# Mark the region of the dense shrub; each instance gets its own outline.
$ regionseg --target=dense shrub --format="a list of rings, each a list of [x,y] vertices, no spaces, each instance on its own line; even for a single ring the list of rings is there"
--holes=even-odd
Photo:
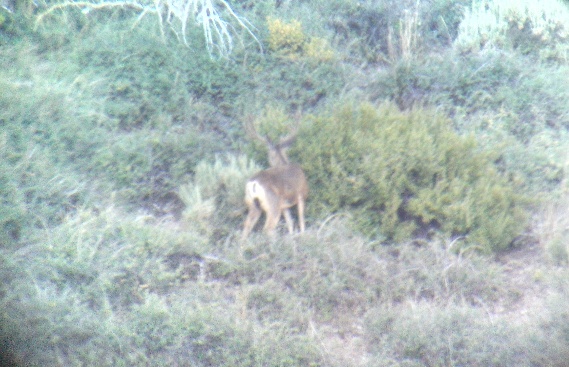
[[[533,191],[553,190],[558,186],[562,175],[565,156],[562,148],[566,129],[569,124],[568,116],[565,112],[565,102],[568,96],[566,67],[540,64],[529,65],[527,58],[499,51],[487,50],[481,53],[458,56],[451,52],[408,63],[400,63],[393,68],[366,80],[366,93],[373,101],[393,100],[401,109],[408,110],[417,105],[437,106],[437,109],[453,117],[454,128],[461,134],[475,134],[481,147],[500,148],[504,153],[500,160],[501,168],[518,176],[525,187]]]
[[[521,197],[515,187],[496,170],[489,155],[477,149],[475,141],[469,137],[461,137],[454,132],[446,118],[436,113],[417,109],[404,114],[390,103],[376,108],[366,103],[355,107],[345,106],[329,117],[315,117],[310,126],[303,131],[296,148],[313,188],[309,207],[312,214],[345,211],[352,211],[361,229],[370,234],[381,235],[398,242],[434,228],[452,236],[467,236],[469,243],[479,245],[486,250],[506,249],[525,224]]]

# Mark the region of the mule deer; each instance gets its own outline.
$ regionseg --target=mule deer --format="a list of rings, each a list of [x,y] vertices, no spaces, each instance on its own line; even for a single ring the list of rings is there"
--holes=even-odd
[[[272,235],[283,213],[289,233],[293,234],[294,228],[293,220],[290,211],[290,207],[297,206],[300,232],[304,232],[305,228],[304,214],[305,202],[308,192],[308,184],[302,168],[297,164],[289,162],[286,151],[295,140],[300,122],[297,116],[296,124],[289,134],[275,143],[267,135],[261,136],[254,127],[251,120],[247,121],[245,127],[250,136],[265,143],[268,149],[268,157],[270,168],[259,172],[249,179],[245,188],[245,202],[248,208],[248,214],[244,224],[242,235],[243,240],[249,235],[264,211],[266,217],[263,231]]]

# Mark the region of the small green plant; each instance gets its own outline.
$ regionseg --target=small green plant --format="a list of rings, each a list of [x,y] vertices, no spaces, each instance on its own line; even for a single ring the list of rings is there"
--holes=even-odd
[[[466,236],[469,244],[476,244],[488,251],[507,248],[525,225],[524,202],[513,184],[500,174],[492,162],[492,156],[480,150],[472,137],[463,137],[456,134],[445,117],[431,111],[416,109],[406,114],[389,103],[376,108],[366,103],[356,107],[346,105],[330,117],[315,117],[310,127],[301,132],[295,150],[302,153],[300,158],[313,188],[309,209],[313,214],[346,211],[354,213],[361,229],[372,236],[383,236],[394,241],[402,241],[417,236],[429,236],[429,231],[438,231],[453,236]]]
[[[217,157],[213,163],[203,161],[198,164],[195,170],[195,174],[191,182],[181,186],[178,193],[185,206],[183,214],[184,221],[190,226],[197,230],[210,236],[222,236],[232,232],[238,227],[245,209],[243,202],[245,184],[248,178],[261,169],[254,162],[249,160],[244,156],[230,156],[223,158]]]

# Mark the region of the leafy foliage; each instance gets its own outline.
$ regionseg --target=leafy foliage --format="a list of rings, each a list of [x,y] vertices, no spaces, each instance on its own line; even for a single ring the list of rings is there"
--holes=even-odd
[[[392,100],[403,110],[411,109],[417,105],[437,106],[440,111],[452,117],[454,128],[461,134],[472,134],[476,136],[479,145],[485,148],[502,150],[504,154],[500,158],[500,168],[517,177],[518,181],[531,191],[553,190],[559,185],[564,169],[565,154],[563,150],[565,130],[569,123],[564,105],[567,95],[566,66],[531,64],[528,59],[499,51],[488,50],[481,53],[460,56],[449,51],[420,62],[400,63],[367,82],[366,91],[372,100]]]
[[[447,119],[433,112],[416,109],[408,113],[402,113],[389,103],[377,109],[367,103],[355,107],[345,106],[330,117],[316,117],[309,128],[304,131],[296,149],[303,154],[301,159],[313,186],[312,213],[341,211],[348,208],[357,214],[356,220],[366,233],[379,234],[397,242],[436,227],[448,235],[466,235],[469,243],[477,244],[486,250],[506,249],[524,225],[523,202],[513,186],[493,166],[491,156],[478,150],[472,137],[462,137],[453,132]]]

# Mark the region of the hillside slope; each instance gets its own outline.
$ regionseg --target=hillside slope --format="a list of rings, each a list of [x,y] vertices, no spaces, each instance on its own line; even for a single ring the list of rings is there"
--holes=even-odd
[[[188,27],[188,46],[168,32],[164,41],[154,18],[139,18],[127,8],[86,13],[72,8],[55,13],[34,30],[31,15],[1,10],[0,25],[0,343],[2,365],[41,366],[514,366],[565,366],[568,358],[568,312],[567,172],[569,72],[565,31],[566,3],[555,2],[555,12],[509,4],[510,18],[485,17],[499,11],[498,3],[458,2],[323,1],[268,1],[235,1],[232,6],[255,26],[263,48],[251,40],[235,46],[229,59],[211,59],[199,27]],[[244,219],[243,190],[245,180],[267,164],[266,149],[250,140],[242,124],[249,119],[272,138],[286,133],[300,110],[298,138],[289,155],[305,168],[310,187],[305,234],[287,235],[283,223],[274,239],[256,231],[246,243],[238,240]],[[495,19],[487,35],[478,29],[484,19]]]

